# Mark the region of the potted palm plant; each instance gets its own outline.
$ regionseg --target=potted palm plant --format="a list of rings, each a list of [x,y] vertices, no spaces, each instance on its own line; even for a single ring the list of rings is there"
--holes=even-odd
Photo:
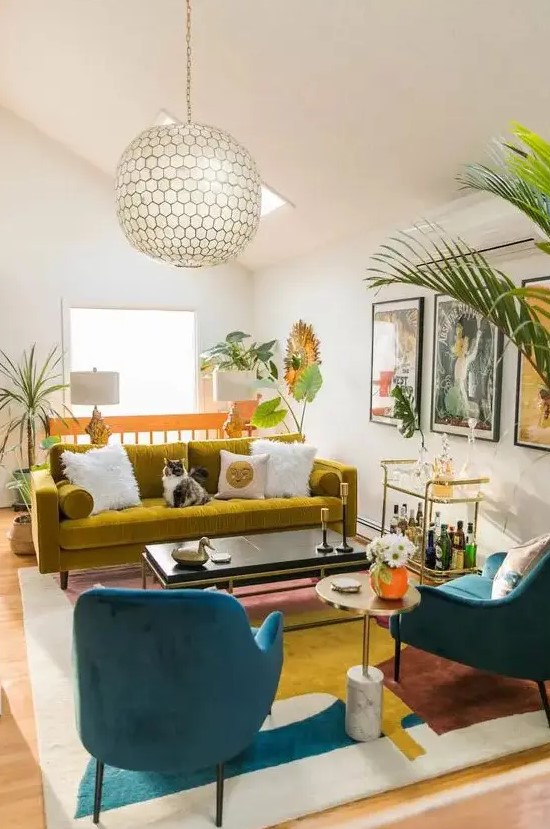
[[[36,465],[36,448],[39,431],[49,438],[49,417],[63,418],[71,414],[64,404],[57,408],[50,398],[68,386],[62,382],[61,362],[62,354],[58,346],[53,347],[42,362],[38,361],[35,343],[29,350],[25,350],[19,362],[15,361],[5,352],[0,349],[0,413],[8,414],[8,422],[4,429],[5,447],[10,438],[14,436],[18,439],[20,452],[23,462],[13,475],[13,480],[7,486],[18,493],[18,502],[25,512],[15,517],[9,536],[14,552],[33,552],[30,531],[30,472]],[[50,446],[47,439],[41,447],[47,450]]]
[[[491,266],[486,258],[461,240],[449,239],[432,228],[427,232],[419,228],[415,233],[399,233],[382,246],[375,255],[366,280],[369,288],[398,284],[414,285],[447,295],[466,304],[493,323],[519,351],[540,378],[542,389],[550,395],[550,332],[547,327],[550,316],[550,290],[533,287],[517,287],[509,276]],[[458,179],[464,186],[500,197],[524,213],[535,223],[547,239],[536,244],[541,251],[550,255],[550,144],[538,135],[517,123],[513,128],[513,142],[497,142],[493,165],[473,164],[467,166]]]
[[[15,516],[12,525],[8,531],[7,536],[10,542],[11,551],[18,555],[33,555],[35,551],[32,536],[31,513],[32,506],[30,476],[27,471],[19,469],[8,483],[6,488],[17,491],[19,503],[24,506],[24,511]],[[61,441],[60,436],[47,436],[40,442],[40,446],[47,454],[53,445]],[[45,469],[48,465],[47,461],[41,464],[33,465],[32,470]],[[0,458],[2,458],[2,452],[0,446]],[[18,448],[12,447],[11,452]]]

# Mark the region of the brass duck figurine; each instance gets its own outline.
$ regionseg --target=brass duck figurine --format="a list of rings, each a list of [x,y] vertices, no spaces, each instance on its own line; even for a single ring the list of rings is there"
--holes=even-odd
[[[208,537],[203,537],[197,542],[191,542],[179,545],[174,548],[172,552],[172,557],[179,566],[190,568],[197,567],[201,567],[208,561],[210,557],[206,549],[207,547],[212,550],[216,550]]]

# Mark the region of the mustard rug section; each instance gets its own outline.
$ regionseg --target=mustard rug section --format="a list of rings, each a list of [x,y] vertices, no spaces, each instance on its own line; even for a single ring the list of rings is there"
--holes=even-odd
[[[282,699],[309,693],[329,693],[342,700],[346,699],[346,679],[347,669],[361,662],[363,625],[362,620],[337,625],[286,631],[284,638],[284,665],[277,698]],[[403,718],[414,712],[388,689],[384,688],[383,720],[382,731],[402,752],[408,759],[413,760],[425,753],[424,749],[417,743],[401,725]],[[370,664],[379,665],[394,656],[394,642],[388,631],[380,627],[372,618],[370,632]],[[285,617],[285,625],[299,624],[331,616],[326,612]]]

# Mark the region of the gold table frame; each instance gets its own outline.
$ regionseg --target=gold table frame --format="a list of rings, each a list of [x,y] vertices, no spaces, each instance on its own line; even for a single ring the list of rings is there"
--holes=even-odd
[[[168,584],[149,558],[145,549],[141,555],[142,589],[147,589],[147,577],[148,573],[161,584],[162,588],[170,590],[216,587],[221,583],[228,585],[228,593],[232,594],[239,581],[250,581],[250,574],[236,575],[223,578],[221,573],[215,576],[199,580],[194,580],[187,583]],[[271,571],[265,571],[258,574],[262,578],[277,577],[287,575],[296,579],[316,578],[312,572],[319,571],[319,581],[325,578],[327,572],[342,573],[348,571],[360,576],[361,572],[357,570],[357,561],[328,564],[320,563],[318,568],[305,569],[305,575],[301,575],[295,568],[281,568]],[[299,630],[355,622],[359,620],[361,616],[353,616],[349,618],[328,619],[285,626],[284,631]],[[250,593],[239,594],[237,598],[241,598],[307,589],[313,585],[305,585],[288,586]],[[365,557],[365,568],[367,562]]]

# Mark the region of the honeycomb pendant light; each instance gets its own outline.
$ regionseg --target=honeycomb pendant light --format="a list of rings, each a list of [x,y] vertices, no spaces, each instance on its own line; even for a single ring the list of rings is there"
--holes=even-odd
[[[254,161],[246,149],[227,133],[217,128],[192,122],[191,113],[191,0],[187,0],[187,123],[151,127],[136,137],[122,154],[116,173],[116,192],[117,214],[122,229],[131,245],[147,255],[180,267],[198,267],[219,265],[237,257],[252,239],[259,224],[261,208],[261,180]]]

